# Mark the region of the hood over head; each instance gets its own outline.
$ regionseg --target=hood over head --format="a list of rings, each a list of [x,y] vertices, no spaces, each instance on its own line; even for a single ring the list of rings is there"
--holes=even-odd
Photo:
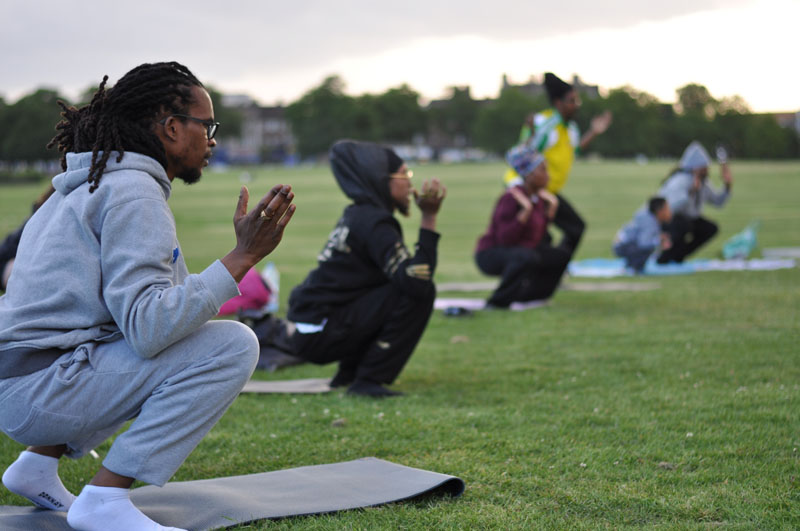
[[[402,165],[402,160],[390,149],[375,143],[346,140],[336,141],[330,151],[330,161],[332,170],[337,182],[345,195],[357,204],[370,204],[391,211],[395,209],[390,193],[388,177]]]
[[[683,153],[679,163],[679,167],[684,170],[688,170],[692,171],[700,168],[709,167],[711,163],[711,157],[703,146],[697,141],[692,141]]]
[[[103,175],[108,175],[117,170],[139,170],[148,173],[159,183],[163,190],[166,198],[170,198],[171,184],[162,165],[151,157],[132,152],[126,152],[121,161],[117,162],[118,152],[112,152],[107,162]],[[92,152],[83,152],[81,153],[66,153],[67,170],[53,178],[52,183],[54,188],[63,195],[69,194],[87,181],[92,161]],[[98,159],[102,156],[102,152],[98,152]]]

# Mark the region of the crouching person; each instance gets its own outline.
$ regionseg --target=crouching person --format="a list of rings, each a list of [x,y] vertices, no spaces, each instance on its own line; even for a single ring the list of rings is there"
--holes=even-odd
[[[642,273],[648,259],[653,252],[659,249],[666,250],[671,246],[669,234],[665,232],[665,226],[671,221],[671,211],[668,203],[663,197],[655,196],[650,198],[647,205],[640,208],[635,214],[632,220],[622,227],[617,234],[612,249],[617,256],[625,260],[625,266],[636,273]]]
[[[570,245],[553,246],[548,234],[548,227],[557,215],[559,198],[546,190],[549,179],[547,164],[543,156],[530,146],[523,144],[510,149],[506,159],[518,175],[525,176],[522,184],[509,187],[497,202],[486,231],[478,240],[475,253],[475,260],[478,267],[484,274],[501,277],[500,283],[487,301],[487,309],[508,308],[513,302],[526,303],[544,300],[553,297],[575,249]]]
[[[29,446],[1,477],[6,488],[45,509],[66,511],[70,527],[81,530],[122,530],[165,529],[139,511],[129,499],[129,488],[135,479],[160,486],[165,484],[235,399],[255,368],[259,346],[251,330],[237,322],[209,322],[226,300],[238,294],[237,284],[248,270],[277,246],[294,209],[290,187],[277,185],[247,213],[248,191],[242,187],[234,217],[236,248],[199,274],[189,275],[176,236],[175,221],[167,202],[175,177],[189,184],[198,181],[210,158],[218,125],[208,92],[187,68],[175,62],[139,65],[107,90],[104,79],[90,104],[79,109],[62,104],[63,117],[53,142],[63,154],[63,172],[52,180],[55,192],[28,221],[22,236],[5,295],[0,298],[0,429],[14,440]],[[57,469],[60,456],[78,458],[102,443],[130,419],[136,419],[113,443],[98,472],[76,499],[61,483]]]
[[[347,393],[379,397],[401,394],[385,387],[396,379],[417,345],[431,314],[435,295],[433,276],[437,261],[437,246],[439,235],[435,231],[436,217],[447,191],[436,179],[424,183],[419,192],[411,186],[411,171],[394,151],[376,144],[340,140],[331,148],[330,157],[333,174],[342,190],[354,203],[347,206],[318,258],[318,265],[290,295],[288,317],[294,324],[293,342],[295,355],[319,365],[338,361],[339,369],[331,383],[334,387],[349,386]],[[407,250],[400,225],[393,214],[396,209],[408,217],[411,194],[423,214],[414,255]]]

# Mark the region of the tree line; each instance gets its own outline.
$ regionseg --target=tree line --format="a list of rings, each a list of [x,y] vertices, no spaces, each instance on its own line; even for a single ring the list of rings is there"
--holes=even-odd
[[[54,89],[42,88],[22,97],[13,104],[8,104],[0,96],[0,161],[11,162],[35,162],[51,160],[60,158],[60,154],[55,148],[47,149],[47,145],[56,133],[55,125],[60,121],[61,108],[56,104],[60,100],[79,107],[88,103],[95,92],[95,88],[88,89],[81,94],[77,101],[71,101]],[[225,123],[229,131],[237,131],[241,129],[242,119],[241,112],[222,106],[222,93],[212,88],[208,88],[215,110],[215,116],[218,121]]]
[[[512,86],[504,88],[495,100],[473,100],[468,88],[451,87],[447,98],[421,107],[420,95],[406,84],[377,95],[350,96],[345,93],[343,80],[332,75],[287,107],[287,113],[301,153],[308,156],[324,152],[335,139],[346,137],[356,139],[405,144],[421,138],[430,146],[479,147],[491,153],[501,154],[516,143],[526,116],[550,107],[545,95],[534,97]],[[800,138],[795,130],[781,127],[772,115],[753,114],[741,97],[715,99],[703,85],[689,84],[676,90],[677,103],[661,103],[653,96],[630,87],[617,88],[595,98],[585,97],[577,121],[582,130],[587,130],[591,117],[606,109],[613,111],[614,121],[610,129],[592,144],[592,151],[607,157],[677,157],[692,140],[698,140],[711,148],[721,142],[736,158],[795,158],[800,156]]]
[[[473,99],[468,88],[451,87],[446,98],[422,106],[420,95],[406,83],[379,94],[347,95],[343,79],[331,75],[285,108],[301,156],[308,157],[324,153],[337,138],[348,138],[398,144],[424,143],[434,148],[453,147],[477,147],[500,155],[516,142],[525,116],[550,106],[545,96],[533,97],[514,87],[506,87],[494,101]],[[591,150],[605,157],[677,157],[691,140],[697,139],[709,147],[722,142],[736,158],[800,158],[800,138],[795,130],[781,127],[772,115],[753,114],[740,97],[715,99],[703,85],[690,84],[678,89],[675,104],[659,102],[654,96],[627,86],[611,90],[594,98],[585,97],[577,121],[584,131],[591,117],[607,108],[615,114],[612,127],[592,144]],[[45,147],[54,134],[59,117],[56,100],[67,100],[55,90],[42,88],[9,105],[0,97],[0,161],[38,161],[58,158],[59,154]],[[239,136],[243,117],[236,109],[224,107],[219,91],[210,89],[217,119],[224,124],[219,136]],[[79,100],[89,101],[93,90],[87,90]]]

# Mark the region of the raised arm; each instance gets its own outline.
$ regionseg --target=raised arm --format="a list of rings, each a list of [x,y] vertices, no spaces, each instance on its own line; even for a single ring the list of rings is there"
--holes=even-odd
[[[591,120],[589,129],[586,132],[582,137],[579,145],[581,150],[585,150],[592,141],[598,136],[606,131],[612,122],[612,113],[607,110],[602,113]]]
[[[237,242],[235,248],[221,260],[238,284],[247,272],[247,271],[275,249],[281,240],[285,229],[296,209],[292,202],[294,195],[289,185],[275,185],[258,203],[256,207],[248,213],[247,208],[250,191],[245,187],[241,188],[233,222]]]
[[[433,231],[435,231],[437,215],[446,196],[446,187],[440,183],[439,179],[431,179],[433,180],[423,182],[421,193],[414,189],[413,192],[415,201],[422,214],[421,228]]]

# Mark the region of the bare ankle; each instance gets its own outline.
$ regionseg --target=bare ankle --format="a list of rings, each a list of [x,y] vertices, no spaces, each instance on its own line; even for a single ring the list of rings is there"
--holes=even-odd
[[[59,459],[66,453],[67,446],[63,444],[59,445],[49,446],[28,446],[27,451],[54,458]]]
[[[114,473],[103,466],[102,465],[96,474],[89,483],[91,485],[103,487],[126,488],[130,488],[134,481],[134,478],[124,476]]]

